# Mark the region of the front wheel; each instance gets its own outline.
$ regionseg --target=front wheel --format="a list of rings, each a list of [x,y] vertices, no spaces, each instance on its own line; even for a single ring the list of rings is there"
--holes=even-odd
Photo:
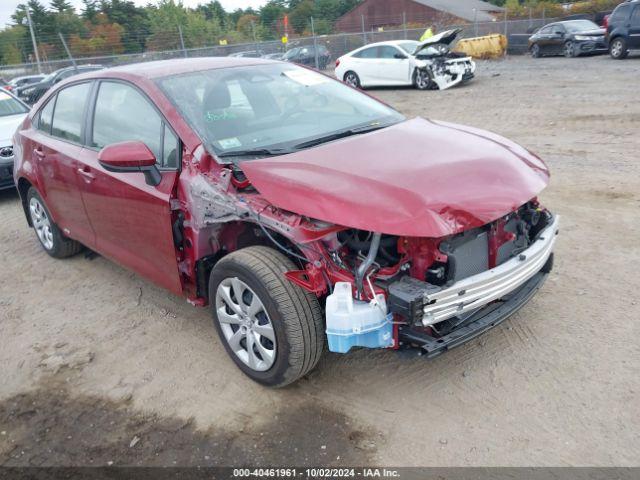
[[[27,202],[30,220],[38,238],[44,250],[51,256],[55,258],[65,258],[76,254],[82,249],[82,245],[78,242],[67,238],[53,221],[49,212],[43,200],[35,188],[31,187],[28,191],[27,196]]]
[[[621,37],[617,37],[611,42],[609,51],[610,55],[613,59],[624,59],[628,54],[628,50],[627,45],[625,39]]]
[[[253,380],[266,386],[279,387],[292,383],[309,372],[317,363],[324,348],[323,318],[317,298],[286,279],[285,272],[298,269],[288,258],[279,252],[265,246],[253,246],[231,253],[218,262],[211,273],[209,284],[209,296],[213,309],[214,324],[227,352],[239,368]]]
[[[429,74],[426,70],[422,69],[416,69],[414,73],[413,80],[413,84],[416,89],[421,90],[427,90],[433,88],[431,78]]]
[[[360,88],[361,86],[360,80],[358,76],[355,72],[351,71],[348,72],[344,74],[344,82],[348,85],[354,88]]]
[[[530,53],[531,51],[531,56],[534,58],[540,58],[541,56],[540,48],[538,44],[534,44],[531,48]]]
[[[564,44],[563,51],[564,56],[568,58],[572,58],[577,56],[577,49],[575,45],[572,41],[569,41]]]

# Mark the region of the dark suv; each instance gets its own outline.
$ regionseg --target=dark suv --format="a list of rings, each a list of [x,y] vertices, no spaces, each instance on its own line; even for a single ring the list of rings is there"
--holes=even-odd
[[[626,57],[630,49],[640,49],[640,0],[632,0],[620,4],[613,12],[608,19],[606,35],[609,47],[609,52],[612,58],[617,59],[622,59]]]
[[[16,89],[15,93],[20,99],[30,105],[32,105],[40,99],[49,88],[63,80],[75,75],[105,68],[100,65],[79,65],[76,67],[68,67],[57,70],[47,76],[41,81],[37,83],[33,83]]]
[[[301,46],[288,50],[283,57],[283,60],[303,65],[312,66],[316,65],[315,61],[316,55],[315,49],[313,45]],[[318,54],[317,52],[318,60],[318,67],[322,70],[324,70],[329,62],[331,55],[327,48],[323,45],[318,45]]]

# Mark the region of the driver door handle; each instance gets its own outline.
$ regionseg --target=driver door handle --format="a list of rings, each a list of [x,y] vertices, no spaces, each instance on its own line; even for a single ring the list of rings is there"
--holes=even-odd
[[[88,167],[81,167],[77,169],[77,172],[84,177],[86,182],[89,183],[95,179],[95,177],[91,172],[90,168]]]
[[[40,159],[44,158],[45,154],[41,147],[36,147],[35,149],[34,147],[33,153]]]

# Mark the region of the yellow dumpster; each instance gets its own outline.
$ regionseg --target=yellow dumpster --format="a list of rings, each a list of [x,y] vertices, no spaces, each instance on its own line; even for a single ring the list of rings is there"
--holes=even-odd
[[[472,57],[485,59],[490,58],[496,58],[504,55],[507,47],[507,38],[501,34],[494,34],[486,36],[471,38],[466,38],[459,40],[454,49],[454,51],[466,54]]]

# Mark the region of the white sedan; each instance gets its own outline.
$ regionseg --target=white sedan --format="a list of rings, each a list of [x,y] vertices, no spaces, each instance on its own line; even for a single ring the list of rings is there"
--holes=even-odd
[[[363,46],[337,59],[335,73],[337,78],[354,87],[395,86],[412,85],[421,90],[430,89],[445,89],[473,78],[476,67],[475,62],[470,57],[451,51],[450,46],[461,29],[455,29],[443,32],[424,41],[400,40],[375,43]]]
[[[13,134],[24,119],[29,111],[29,107],[20,100],[0,87],[0,190],[10,188],[14,188],[13,171],[14,155],[12,141]]]

